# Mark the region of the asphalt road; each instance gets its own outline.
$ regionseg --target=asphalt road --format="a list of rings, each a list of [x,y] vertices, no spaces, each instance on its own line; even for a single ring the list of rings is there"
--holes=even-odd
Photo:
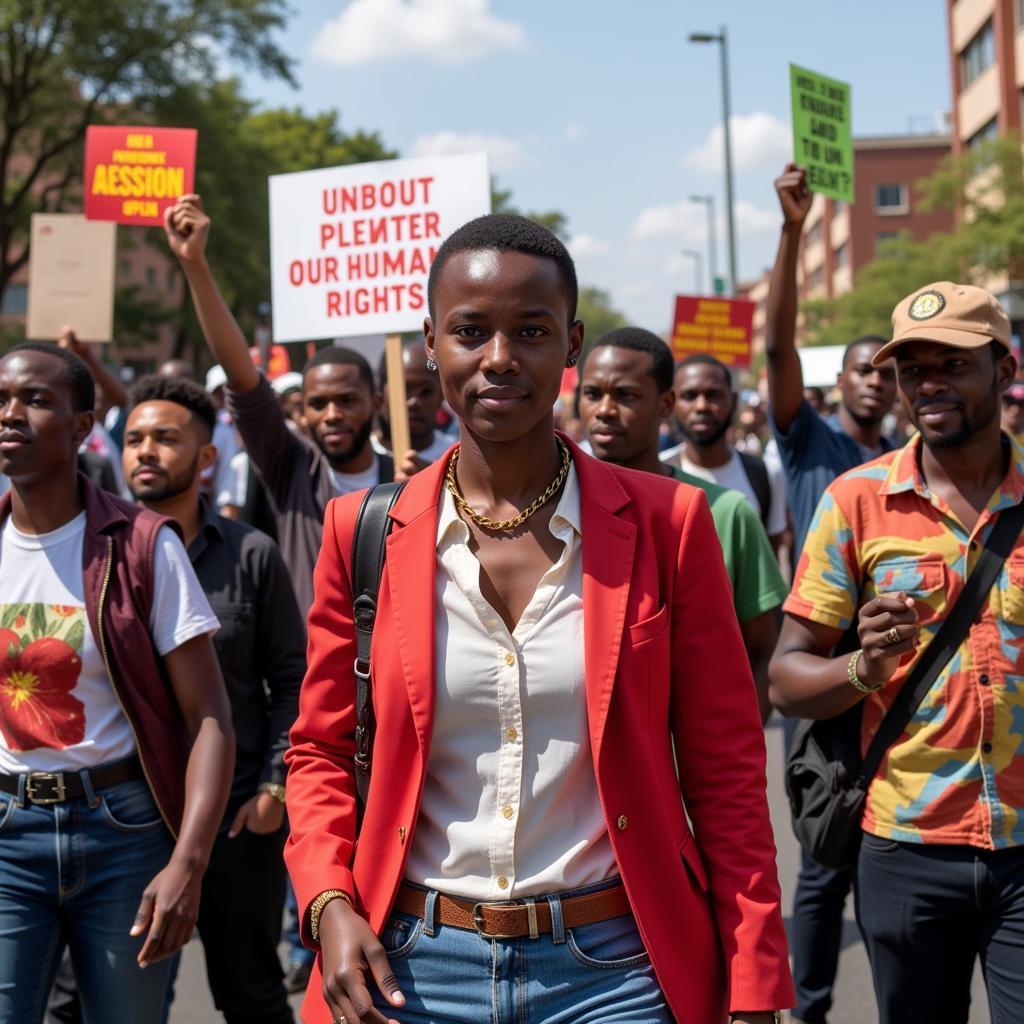
[[[828,1024],[877,1024],[868,965],[852,915],[852,904],[848,909],[840,971],[835,992],[835,1004]],[[779,853],[779,869],[784,891],[784,904],[788,920],[798,863],[798,849],[789,826],[788,810],[781,780],[782,760],[782,730],[774,718],[766,734],[769,756],[769,795]],[[171,1024],[213,1024],[222,1020],[214,1009],[207,988],[201,945],[195,939],[184,952],[177,984],[177,997],[171,1015]],[[991,1024],[979,971],[975,974],[970,1024]],[[293,1002],[297,1014],[300,997],[294,997]]]

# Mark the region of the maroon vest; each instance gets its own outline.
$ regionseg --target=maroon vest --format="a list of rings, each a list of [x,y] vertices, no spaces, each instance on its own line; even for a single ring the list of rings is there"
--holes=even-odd
[[[94,640],[107,667],[110,681],[131,728],[149,787],[166,824],[176,837],[180,827],[185,801],[185,775],[189,746],[184,720],[167,676],[163,661],[154,648],[148,625],[154,590],[154,550],[158,530],[166,524],[180,534],[178,523],[117,498],[95,487],[87,478],[79,474],[79,484],[86,515],[86,528],[83,544],[83,577],[86,612]],[[9,492],[0,499],[0,526],[10,513],[11,497]]]

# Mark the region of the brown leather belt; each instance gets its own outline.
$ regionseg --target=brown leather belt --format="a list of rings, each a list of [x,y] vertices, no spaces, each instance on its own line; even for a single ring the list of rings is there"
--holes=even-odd
[[[551,908],[545,897],[527,901],[510,901],[506,903],[476,903],[439,894],[435,906],[435,923],[478,932],[485,939],[535,938],[552,932]],[[563,927],[567,929],[632,914],[625,888],[619,884],[590,894],[561,899]],[[421,918],[425,917],[426,891],[402,884],[393,908],[402,913]]]
[[[121,761],[81,771],[71,772],[35,772],[20,774],[0,774],[0,790],[16,797],[21,794],[21,780],[24,779],[24,797],[28,802],[39,805],[57,804],[80,798],[87,794],[82,777],[83,771],[88,771],[92,788],[96,791],[143,777],[143,768],[137,755]]]

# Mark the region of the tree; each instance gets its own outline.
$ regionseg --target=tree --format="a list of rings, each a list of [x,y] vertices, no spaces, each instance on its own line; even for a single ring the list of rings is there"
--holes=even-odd
[[[606,290],[591,286],[580,287],[577,317],[584,322],[585,329],[584,340],[584,358],[594,343],[608,333],[618,328],[627,326],[627,319],[613,306],[610,294]]]
[[[87,126],[129,111],[130,115],[187,84],[213,80],[219,55],[292,83],[291,61],[278,49],[271,36],[285,24],[286,0],[100,0],[60,0],[6,0],[0,7],[0,106],[0,298],[14,274],[29,260],[28,228],[32,211],[60,211],[80,197],[83,137]]]
[[[879,257],[860,270],[854,289],[836,298],[805,303],[802,308],[807,319],[808,345],[845,344],[862,334],[890,335],[892,310],[901,299],[931,281],[952,280],[983,285],[994,277],[1007,277],[1011,283],[1024,281],[1024,174],[1021,136],[1013,134],[988,142],[961,155],[948,157],[934,174],[918,182],[923,208],[953,210],[957,216],[956,226],[949,234],[937,233],[921,243],[904,236],[886,243]]]

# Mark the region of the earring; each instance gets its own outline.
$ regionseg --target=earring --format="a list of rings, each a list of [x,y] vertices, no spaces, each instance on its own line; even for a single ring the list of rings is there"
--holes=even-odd
[[[572,355],[567,360],[566,365],[569,367],[573,367],[576,365],[578,356]]]
[[[433,358],[428,357],[426,363],[427,369],[432,372],[437,370],[437,365]]]

